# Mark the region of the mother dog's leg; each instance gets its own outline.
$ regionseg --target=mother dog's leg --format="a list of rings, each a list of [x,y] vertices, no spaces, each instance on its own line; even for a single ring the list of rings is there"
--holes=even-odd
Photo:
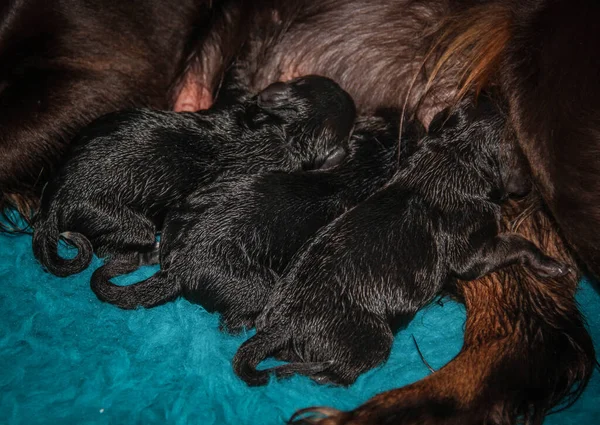
[[[586,0],[537,2],[540,6],[524,10],[515,20],[512,39],[508,46],[502,74],[504,90],[509,97],[513,121],[523,149],[529,160],[540,189],[566,238],[592,273],[600,277],[600,161],[600,56],[597,51],[600,44],[600,2]]]
[[[574,299],[578,276],[571,274],[554,280],[539,280],[524,268],[516,266],[472,282],[460,282],[455,288],[457,296],[463,299],[467,308],[464,344],[460,353],[448,364],[424,379],[406,387],[382,393],[351,412],[331,412],[328,408],[329,417],[315,422],[321,425],[360,424],[513,424],[519,416],[527,418],[527,423],[540,424],[545,414],[561,401],[573,400],[583,389],[590,378],[595,362],[594,348]],[[568,264],[573,262],[548,218],[540,211],[516,215],[523,209],[515,203],[510,209],[504,231],[515,230],[536,243],[546,253]]]

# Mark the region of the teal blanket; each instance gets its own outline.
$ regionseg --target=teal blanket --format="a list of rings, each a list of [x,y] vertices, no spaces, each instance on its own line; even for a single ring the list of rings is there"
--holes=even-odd
[[[429,373],[415,348],[411,335],[416,338],[425,357],[436,370],[454,357],[461,347],[465,314],[463,306],[451,301],[427,306],[396,338],[390,360],[385,365],[364,375],[348,389],[319,386],[302,377],[271,383],[267,387],[249,388],[234,375],[230,362],[237,348],[248,335],[232,336],[218,332],[218,318],[201,307],[182,300],[149,310],[123,311],[97,300],[89,288],[90,274],[101,262],[96,258],[89,269],[78,275],[62,279],[44,272],[32,256],[30,235],[17,236],[2,234],[0,241],[0,424],[50,424],[280,424],[297,409],[313,405],[328,405],[343,409],[353,408],[377,393],[416,381]],[[568,410],[548,417],[545,424],[594,424],[600,420],[600,374],[596,370],[589,386],[579,401]],[[600,351],[600,297],[584,279],[579,287],[578,298]],[[154,268],[146,268],[121,279],[123,283],[136,281],[154,272]]]

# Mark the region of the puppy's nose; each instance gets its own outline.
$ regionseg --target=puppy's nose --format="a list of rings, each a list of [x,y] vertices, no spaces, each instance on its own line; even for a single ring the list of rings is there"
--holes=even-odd
[[[288,99],[289,90],[289,86],[282,82],[277,82],[270,85],[258,94],[258,101],[259,105],[264,106],[271,106],[280,104],[286,102]]]

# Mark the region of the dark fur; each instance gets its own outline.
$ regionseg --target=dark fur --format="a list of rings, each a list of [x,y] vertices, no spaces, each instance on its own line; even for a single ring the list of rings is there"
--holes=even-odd
[[[600,93],[596,82],[600,64],[595,50],[600,41],[597,24],[600,20],[600,5],[591,0],[566,1],[540,0],[521,2],[509,0],[475,1],[430,0],[326,1],[304,0],[293,2],[271,1],[254,1],[249,5],[234,1],[224,6],[232,16],[234,10],[245,10],[232,24],[243,27],[248,34],[244,44],[237,47],[253,62],[248,80],[258,89],[272,80],[310,73],[325,75],[339,82],[354,98],[361,113],[385,106],[405,107],[428,124],[436,112],[455,101],[457,95],[487,85],[499,85],[510,104],[510,118],[542,194],[572,244],[593,273],[600,277],[600,242],[589,229],[600,225],[600,192],[597,188],[598,165],[592,160],[600,142]],[[211,50],[209,45],[198,51],[197,75],[205,75],[202,63]]]
[[[221,182],[191,195],[185,203],[169,212],[161,237],[161,271],[145,281],[129,286],[116,286],[107,279],[138,266],[110,262],[93,274],[92,288],[99,298],[123,308],[152,307],[168,301],[180,295],[221,313],[223,322],[230,331],[253,326],[255,318],[264,307],[276,279],[302,244],[320,228],[371,194],[391,178],[398,166],[397,152],[399,132],[398,123],[387,122],[382,118],[365,118],[358,122],[351,138],[348,155],[340,165],[330,170],[302,171],[291,173],[269,173]],[[420,132],[417,123],[401,137],[406,147],[415,142]]]
[[[0,157],[0,188],[5,198],[34,202],[48,176],[56,169],[75,130],[105,112],[130,106],[170,107],[189,85],[216,92],[224,66],[240,50],[255,62],[249,79],[262,88],[274,80],[291,75],[313,73],[327,75],[340,82],[356,100],[361,110],[405,105],[427,121],[451,101],[463,82],[500,83],[511,104],[511,117],[544,196],[570,240],[594,274],[599,263],[596,239],[588,229],[597,227],[600,201],[593,189],[597,167],[589,161],[598,143],[598,97],[594,84],[599,65],[595,51],[600,36],[595,29],[600,16],[600,7],[591,0],[515,2],[511,0],[479,1],[435,0],[324,1],[302,0],[291,2],[268,0],[245,2],[239,0],[183,1],[176,4],[163,0],[135,1],[124,6],[111,0],[86,1],[31,0],[5,3],[0,9]],[[448,59],[431,86],[426,83],[440,57]],[[559,65],[563,69],[559,77],[553,70]],[[585,170],[577,165],[588,160]],[[503,72],[495,75],[501,64]]]
[[[206,28],[209,24],[209,0],[184,0],[174,3],[168,0],[133,0],[125,3],[111,0],[24,0],[1,2],[0,7],[0,159],[0,204],[4,206],[5,197],[21,197],[33,204],[45,183],[62,161],[71,139],[80,128],[105,113],[134,106],[160,108],[166,108],[173,104],[172,86],[190,54],[190,40],[199,37],[195,28]]]
[[[355,113],[353,100],[332,81],[323,77],[309,76],[286,83],[277,83],[268,87],[255,98],[240,102],[233,100],[246,94],[235,84],[231,84],[231,93],[223,93],[223,102],[210,110],[200,113],[181,113],[134,110],[112,114],[99,119],[80,134],[65,165],[45,189],[33,237],[33,248],[36,258],[53,274],[64,276],[79,272],[89,264],[93,248],[100,255],[121,255],[129,257],[138,253],[153,252],[156,228],[161,222],[167,209],[183,199],[191,192],[212,182],[217,178],[267,170],[291,170],[317,166],[346,145],[354,121]],[[65,260],[57,255],[57,243],[61,235],[78,248],[79,252],[75,259]]]
[[[292,363],[273,369],[277,374],[302,373],[318,381],[349,385],[362,373],[387,360],[393,339],[392,324],[411,317],[452,279],[473,280],[511,264],[522,263],[543,277],[564,275],[569,269],[541,252],[533,243],[515,234],[498,234],[500,203],[507,195],[522,192],[522,186],[506,184],[528,179],[518,167],[502,172],[506,164],[499,161],[505,122],[491,102],[485,101],[475,109],[465,105],[449,117],[434,120],[433,134],[422,141],[417,149],[386,187],[321,230],[299,254],[276,287],[266,307],[257,320],[257,334],[244,343],[234,358],[235,372],[250,385],[262,385],[268,382],[270,370],[256,371],[257,364],[271,354]],[[436,129],[442,121],[448,128]],[[518,175],[514,178],[502,178],[513,173]]]
[[[501,83],[511,106],[511,117],[524,152],[532,165],[532,171],[542,194],[564,234],[590,272],[600,279],[600,241],[597,235],[600,228],[600,111],[600,56],[595,52],[600,44],[600,3],[593,0],[535,2],[535,7],[526,8],[514,17],[514,34],[506,48]]]
[[[112,0],[67,1],[31,0],[0,3],[0,191],[28,214],[47,178],[60,162],[71,135],[84,124],[106,112],[131,106],[173,107],[193,87],[217,91],[224,66],[236,53],[254,46],[255,67],[248,78],[261,88],[278,78],[316,73],[332,76],[351,93],[361,110],[389,105],[414,110],[427,122],[464,88],[499,84],[510,105],[510,118],[539,188],[556,221],[539,201],[533,220],[529,208],[518,207],[512,223],[546,250],[559,249],[564,259],[576,252],[591,273],[600,276],[600,253],[597,233],[600,211],[598,140],[599,85],[597,81],[600,10],[594,0],[488,0],[299,0],[294,2],[281,0],[180,0],[148,0],[116,3]],[[490,276],[485,290],[478,282],[461,287],[470,306],[465,341],[473,340],[438,377],[381,396],[350,413],[327,420],[327,424],[365,424],[380,423],[509,424],[525,413],[527,422],[541,423],[544,414],[576,386],[578,395],[590,378],[595,355],[591,343],[581,343],[576,351],[569,342],[589,340],[573,298],[577,280],[567,276],[555,284],[561,291],[545,291],[546,285],[517,267],[510,273]],[[502,385],[477,367],[507,360],[528,374],[503,374],[507,381]],[[428,399],[456,397],[461,412],[427,410]],[[401,415],[408,402],[423,406],[420,416]],[[512,340],[494,332],[504,325],[514,333]],[[427,82],[442,59],[446,59],[427,91]],[[508,303],[517,313],[500,316]],[[485,394],[485,398],[469,399],[468,394]],[[540,296],[548,306],[539,310]],[[558,311],[566,320],[554,320]],[[563,245],[565,235],[571,246]]]

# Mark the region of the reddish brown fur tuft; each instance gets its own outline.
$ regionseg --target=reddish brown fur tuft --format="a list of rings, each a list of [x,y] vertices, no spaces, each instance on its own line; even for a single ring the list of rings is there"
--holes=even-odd
[[[509,8],[504,3],[491,3],[472,7],[449,16],[441,26],[436,40],[427,57],[436,57],[423,94],[428,92],[439,76],[450,73],[455,76],[457,85],[454,98],[452,103],[456,104],[469,92],[479,93],[483,87],[490,85],[500,63],[505,49],[510,39],[512,14]]]

